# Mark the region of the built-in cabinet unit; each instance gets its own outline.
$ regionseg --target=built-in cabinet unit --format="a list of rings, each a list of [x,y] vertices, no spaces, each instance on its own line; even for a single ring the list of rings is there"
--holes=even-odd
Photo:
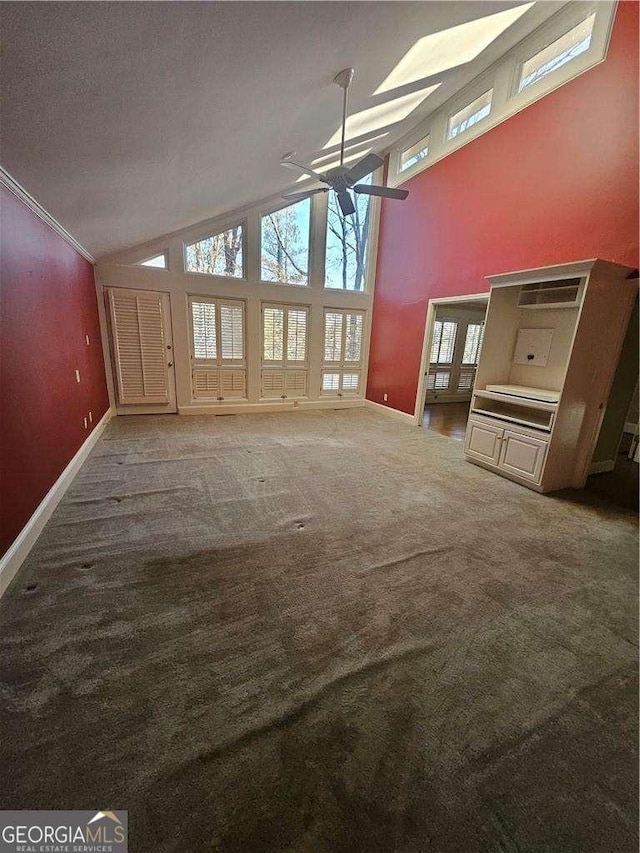
[[[581,488],[586,481],[637,291],[637,271],[607,261],[592,260],[489,277],[491,292],[485,324],[484,340],[473,391],[464,452],[468,460],[543,493],[567,487]]]

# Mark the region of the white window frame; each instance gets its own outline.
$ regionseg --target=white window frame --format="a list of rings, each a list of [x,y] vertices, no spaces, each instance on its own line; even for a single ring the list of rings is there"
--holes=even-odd
[[[136,262],[135,266],[141,266],[146,269],[164,272],[168,271],[168,253],[165,249],[164,251],[155,252],[141,260]],[[151,266],[147,265],[147,262],[160,256],[164,257],[164,267]]]
[[[247,359],[247,309],[246,300],[242,299],[208,296],[210,295],[188,294],[188,317],[191,366],[206,367],[242,367],[246,369]],[[216,309],[215,313],[216,333],[216,356],[209,358],[196,357],[195,352],[192,306],[193,302],[214,304]],[[223,358],[222,353],[221,317],[220,308],[226,305],[234,308],[241,307],[243,312],[243,359],[235,359]]]
[[[462,135],[471,133],[481,123],[490,119],[493,106],[494,89],[491,87],[479,95],[475,96],[462,107],[458,107],[448,115],[445,130],[447,142],[460,138]],[[453,120],[462,112],[475,105],[477,101],[486,97],[488,95],[488,103],[489,111],[486,115],[459,131],[458,133],[451,135]],[[458,123],[461,124],[465,121],[468,121],[481,110],[477,110]]]
[[[616,6],[615,0],[579,0],[565,6],[515,46],[488,69],[449,99],[397,143],[390,153],[387,185],[397,187],[528,106],[606,59]],[[555,41],[595,12],[596,16],[589,49],[582,54],[518,93],[520,71],[524,63],[542,49]],[[478,123],[452,139],[447,138],[448,118],[492,87],[493,91],[490,114]],[[428,156],[406,169],[401,168],[401,155],[427,135],[431,137]]]
[[[404,174],[409,172],[423,160],[428,158],[431,145],[431,135],[428,133],[412,144],[408,146],[400,151],[399,160],[399,171]],[[426,156],[409,165],[404,165],[404,159],[411,160],[414,156],[426,150],[427,152]]]
[[[183,241],[182,246],[182,260],[184,273],[188,275],[202,276],[211,279],[227,282],[247,282],[248,278],[247,271],[247,244],[248,224],[246,219],[232,222],[231,223],[215,230],[208,229],[200,236]],[[196,270],[190,270],[187,266],[187,249],[192,246],[207,239],[217,236],[235,228],[236,227],[242,227],[242,245],[241,249],[242,265],[242,276],[233,276],[221,274],[201,272]]]
[[[368,196],[371,209],[365,261],[365,269],[362,291],[327,286],[326,263],[328,232],[328,193],[323,197],[324,205],[323,239],[317,249],[322,251],[322,270],[323,274],[322,287],[326,295],[343,293],[356,295],[372,293],[375,279],[379,230],[380,206],[381,198],[374,196]],[[384,181],[384,169],[380,168],[371,174],[371,184],[380,186]]]
[[[290,287],[306,289],[312,287],[312,274],[315,264],[315,253],[318,249],[314,226],[314,196],[308,198],[309,204],[309,220],[308,253],[307,283],[271,281],[262,277],[262,221],[264,217],[300,203],[305,199],[284,203],[274,203],[258,211],[257,252],[257,273],[259,283],[266,286]]]
[[[323,312],[322,341],[322,364],[320,384],[320,397],[332,396],[343,397],[343,396],[360,397],[364,395],[363,383],[364,375],[363,367],[365,360],[365,349],[367,329],[367,314],[365,310],[346,308],[335,308],[326,306]],[[329,361],[325,357],[326,314],[342,314],[341,352],[339,360]],[[362,316],[362,326],[360,350],[358,361],[345,359],[346,341],[346,318],[349,314]],[[339,374],[339,384],[337,389],[323,389],[325,374]],[[358,375],[358,387],[354,390],[343,387],[344,375]]]
[[[309,304],[303,304],[268,302],[261,302],[260,356],[263,369],[273,367],[306,369],[309,361],[309,346],[311,315],[311,310]],[[276,309],[284,311],[283,336],[283,358],[279,360],[264,359],[264,313],[265,309]],[[287,314],[288,310],[305,311],[306,317],[305,360],[291,360],[287,358],[288,344],[288,318]]]

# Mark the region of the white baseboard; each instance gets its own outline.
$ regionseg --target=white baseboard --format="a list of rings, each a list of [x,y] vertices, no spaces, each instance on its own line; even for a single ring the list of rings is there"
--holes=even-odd
[[[293,400],[253,403],[221,404],[217,403],[193,403],[186,406],[179,406],[178,415],[223,415],[236,414],[288,412],[305,410],[363,408],[366,402],[363,398],[355,399],[349,399],[327,398],[319,400]]]
[[[613,460],[605,460],[591,464],[588,473],[589,475],[608,472],[614,470],[615,466],[615,459]]]
[[[31,550],[49,519],[100,436],[113,414],[110,408],[96,425],[91,433],[71,460],[43,499],[27,523],[4,555],[0,560],[0,597],[5,592]]]
[[[370,400],[366,400],[365,403],[367,407],[372,408],[391,417],[401,420],[416,426],[416,421],[415,416]]]

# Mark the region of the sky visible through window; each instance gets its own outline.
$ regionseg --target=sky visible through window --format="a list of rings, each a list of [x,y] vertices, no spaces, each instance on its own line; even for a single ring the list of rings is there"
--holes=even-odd
[[[591,42],[593,28],[595,21],[595,12],[589,17],[523,64],[518,92],[521,91],[558,69],[589,49]]]
[[[345,217],[340,210],[335,192],[329,192],[328,197],[327,238],[325,262],[325,288],[355,291],[363,291],[366,283],[366,268],[370,218],[371,214],[371,196],[352,193],[356,210],[354,214]],[[369,175],[359,183],[371,184],[373,176]]]
[[[207,237],[195,243],[186,246],[185,258],[187,272],[195,272],[218,276],[243,277],[243,227],[239,225],[224,232]]]
[[[261,277],[263,281],[303,285],[308,285],[310,221],[311,199],[306,199],[263,216],[261,224]]]

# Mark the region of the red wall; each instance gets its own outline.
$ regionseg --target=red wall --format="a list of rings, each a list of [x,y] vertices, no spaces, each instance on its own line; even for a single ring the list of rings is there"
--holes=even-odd
[[[624,1],[619,6],[606,61],[532,105],[405,183],[410,192],[407,202],[384,201],[382,210],[374,303],[367,397],[381,404],[386,391],[389,406],[414,414],[427,306],[431,297],[470,294],[488,290],[485,275],[597,257],[638,267],[638,4]]]
[[[91,410],[94,426],[109,408],[92,265],[11,193],[0,187],[1,228],[0,233],[0,425],[1,446],[0,507],[0,554],[4,553],[91,431],[84,428],[83,419]],[[76,383],[75,369],[80,371],[81,383]],[[88,333],[90,346],[84,341]]]

